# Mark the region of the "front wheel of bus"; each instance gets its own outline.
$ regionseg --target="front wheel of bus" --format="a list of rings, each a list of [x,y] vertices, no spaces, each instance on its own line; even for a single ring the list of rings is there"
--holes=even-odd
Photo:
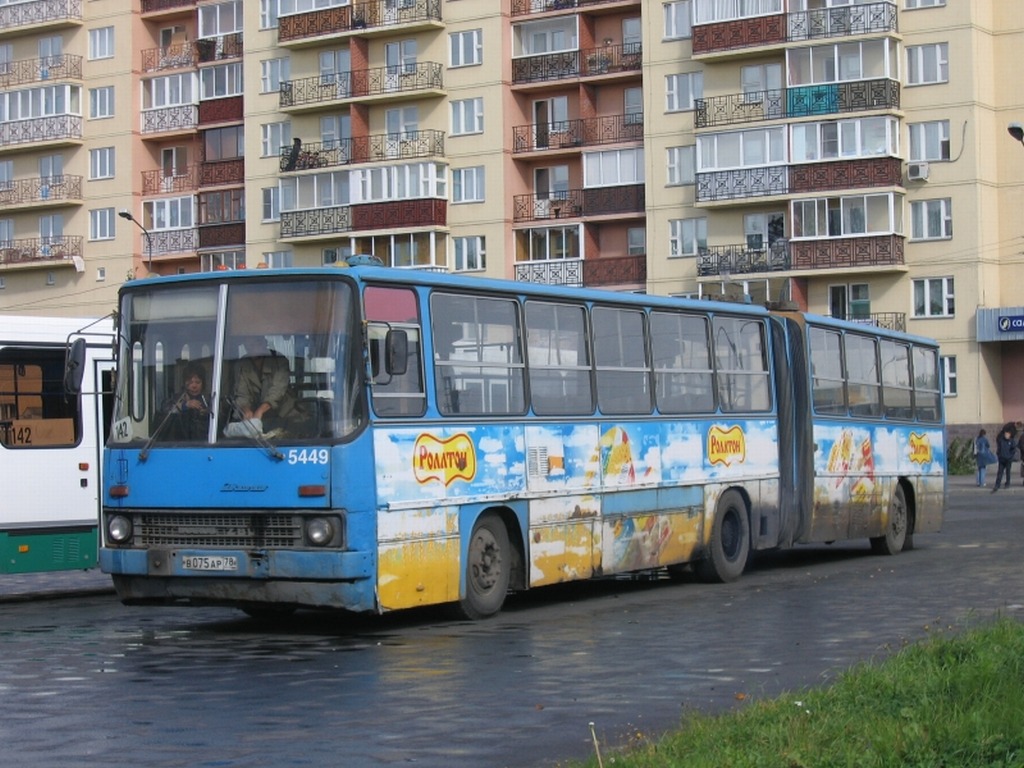
[[[741,494],[735,490],[730,490],[723,493],[718,503],[708,547],[702,559],[696,564],[697,573],[703,582],[730,582],[739,578],[744,570],[748,559],[750,544],[749,522],[745,503]]]
[[[473,620],[483,619],[496,614],[502,607],[510,582],[510,545],[507,531],[500,517],[492,513],[480,517],[476,523],[469,543],[465,574],[466,596],[457,605],[457,611],[462,617]]]
[[[904,492],[902,486],[897,484],[890,503],[887,522],[884,535],[870,539],[872,550],[875,554],[896,555],[904,549],[908,536],[909,515]]]

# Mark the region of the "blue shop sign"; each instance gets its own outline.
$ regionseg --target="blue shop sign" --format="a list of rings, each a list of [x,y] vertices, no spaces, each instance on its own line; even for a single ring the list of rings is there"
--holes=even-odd
[[[997,323],[998,327],[1001,332],[1020,332],[1024,331],[1024,315],[999,315]]]

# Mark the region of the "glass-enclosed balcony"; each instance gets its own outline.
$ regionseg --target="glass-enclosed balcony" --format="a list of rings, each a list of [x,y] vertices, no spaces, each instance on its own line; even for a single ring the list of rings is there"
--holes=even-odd
[[[642,112],[602,116],[589,118],[519,125],[513,128],[513,152],[517,153],[602,145],[643,140],[644,117]]]
[[[280,16],[278,22],[278,45],[285,47],[295,47],[318,44],[328,40],[355,34],[366,36],[377,34],[390,34],[397,31],[410,32],[433,28],[442,28],[441,0],[372,0]]]
[[[443,66],[435,62],[419,62],[414,64],[382,67],[327,75],[321,75],[282,82],[279,97],[280,108],[285,111],[294,111],[331,108],[343,103],[363,101],[380,98],[417,98],[426,95],[443,95]]]

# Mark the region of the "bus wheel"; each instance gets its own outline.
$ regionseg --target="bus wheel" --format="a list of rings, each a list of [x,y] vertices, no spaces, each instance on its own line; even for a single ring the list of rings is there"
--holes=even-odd
[[[486,618],[497,613],[503,605],[510,581],[511,550],[507,531],[499,516],[492,514],[486,514],[481,516],[475,524],[469,544],[465,573],[466,595],[457,605],[457,612],[464,618],[474,620]]]
[[[718,503],[708,548],[703,557],[696,565],[697,572],[702,581],[724,583],[738,579],[746,567],[750,546],[750,535],[747,511],[742,495],[737,490],[730,490],[723,493]]]
[[[872,550],[875,554],[895,555],[903,550],[907,540],[909,515],[904,493],[902,486],[897,483],[889,508],[888,519],[884,535],[870,539]]]

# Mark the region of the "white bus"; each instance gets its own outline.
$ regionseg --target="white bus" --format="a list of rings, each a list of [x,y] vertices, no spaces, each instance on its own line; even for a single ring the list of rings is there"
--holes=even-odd
[[[0,486],[3,490],[0,506],[0,574],[86,569],[97,565],[97,526],[101,485],[100,460],[112,406],[109,394],[113,388],[112,322],[109,318],[97,319],[35,317],[0,315]],[[66,356],[71,343],[81,338],[82,383],[79,391],[73,394],[65,388]]]

